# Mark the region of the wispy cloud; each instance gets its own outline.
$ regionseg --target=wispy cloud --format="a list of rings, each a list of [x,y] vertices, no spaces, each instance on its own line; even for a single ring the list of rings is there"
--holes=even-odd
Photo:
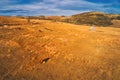
[[[112,12],[114,11],[114,13],[119,13],[119,11],[118,11],[120,8],[119,4],[115,7],[113,3],[100,3],[90,2],[90,0],[89,1],[83,0],[33,0],[35,1],[31,0],[17,0],[19,1],[15,0],[1,0],[0,3],[1,7],[0,10],[0,14],[3,15],[3,14],[6,15],[70,15],[79,13],[89,11],[97,11]]]

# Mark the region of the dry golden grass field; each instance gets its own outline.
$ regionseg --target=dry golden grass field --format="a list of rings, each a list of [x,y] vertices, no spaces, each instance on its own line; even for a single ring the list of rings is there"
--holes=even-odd
[[[106,27],[96,27],[96,31],[91,31],[89,30],[89,26],[81,25],[77,25],[59,22],[53,22],[45,20],[33,20],[30,22],[36,22],[39,24],[32,24],[12,26],[6,26],[0,27],[0,80],[120,80],[120,28]]]

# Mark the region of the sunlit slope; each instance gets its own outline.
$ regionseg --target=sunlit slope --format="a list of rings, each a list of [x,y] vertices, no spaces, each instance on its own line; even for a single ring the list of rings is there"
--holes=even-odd
[[[91,31],[89,30],[89,26],[79,25],[68,24],[59,22],[55,22],[40,20],[42,21],[36,21],[40,24],[36,25],[17,26],[5,27],[1,27],[0,30],[0,79],[3,80],[120,80],[120,30],[119,28],[103,27],[97,27],[95,31]]]
[[[27,19],[24,19],[17,17],[4,16],[0,16],[0,27],[6,25],[22,25],[27,23]]]

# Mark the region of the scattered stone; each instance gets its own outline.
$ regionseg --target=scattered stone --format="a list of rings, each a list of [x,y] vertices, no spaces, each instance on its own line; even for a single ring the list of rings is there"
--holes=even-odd
[[[53,30],[45,27],[44,29],[51,31],[53,31]]]
[[[42,63],[46,63],[50,58],[46,58],[42,60]]]
[[[39,30],[39,32],[44,32],[41,30]]]

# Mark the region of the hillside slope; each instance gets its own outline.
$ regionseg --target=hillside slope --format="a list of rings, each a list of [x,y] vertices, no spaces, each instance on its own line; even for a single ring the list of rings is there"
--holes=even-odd
[[[21,18],[9,16],[0,16],[0,26],[7,25],[20,25],[28,23],[27,22],[27,20]]]
[[[114,23],[111,22],[114,20],[120,20],[120,14],[108,14],[100,12],[86,12],[84,13],[73,15],[69,18],[64,19],[64,20],[62,21],[71,23],[76,24],[84,24],[91,25],[104,26],[110,26]]]
[[[96,31],[90,31],[88,26],[78,25],[69,24],[65,23],[57,22],[46,21],[42,20],[38,21],[34,20],[35,21],[40,23],[36,25],[13,26],[4,27],[0,27],[0,80],[120,80],[120,75],[119,77],[120,71],[120,29],[118,28],[112,28],[108,27],[106,28],[102,27],[98,27],[97,26]]]

